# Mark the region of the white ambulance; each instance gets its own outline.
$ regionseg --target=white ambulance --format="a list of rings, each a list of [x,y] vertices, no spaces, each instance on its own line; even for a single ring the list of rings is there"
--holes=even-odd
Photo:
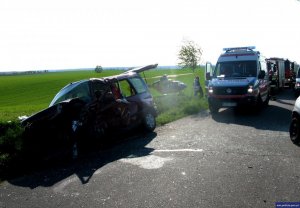
[[[206,90],[209,106],[211,113],[216,113],[221,108],[235,107],[242,106],[247,106],[251,108],[260,109],[263,105],[268,106],[270,92],[269,81],[265,59],[261,55],[259,51],[254,51],[255,47],[251,46],[252,47],[246,47],[224,48],[224,53],[220,55],[220,56],[215,67],[213,67],[211,63],[206,63],[205,77],[206,79]]]

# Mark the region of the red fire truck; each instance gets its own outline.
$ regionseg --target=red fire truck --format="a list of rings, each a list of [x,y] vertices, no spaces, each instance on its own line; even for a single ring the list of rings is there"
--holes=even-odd
[[[295,75],[293,70],[292,67],[292,63],[294,62],[292,62],[287,59],[286,59],[284,63],[285,67],[285,86],[287,86],[291,88],[293,87],[294,79],[294,75]]]
[[[276,92],[281,89],[284,88],[285,84],[285,60],[282,58],[273,57],[271,58],[266,59],[267,63],[267,70],[268,68],[270,82],[271,92],[272,93]]]
[[[291,87],[294,88],[296,83],[296,76],[299,68],[299,64],[298,66],[297,62],[293,61],[295,62],[291,62],[291,80],[292,84]]]

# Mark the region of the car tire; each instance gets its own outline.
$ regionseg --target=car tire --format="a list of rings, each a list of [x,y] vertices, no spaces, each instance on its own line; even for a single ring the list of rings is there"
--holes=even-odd
[[[260,112],[261,111],[263,106],[263,102],[261,97],[260,94],[257,98],[257,100],[255,104],[255,110],[256,112]]]
[[[269,105],[270,96],[269,92],[267,96],[267,97],[263,104],[265,107]]]
[[[291,122],[289,130],[290,135],[290,139],[291,139],[293,143],[299,143],[300,139],[300,122],[298,117],[294,117]]]
[[[154,116],[151,112],[146,112],[143,117],[143,125],[145,130],[149,132],[155,131],[154,130],[156,127],[156,120]]]

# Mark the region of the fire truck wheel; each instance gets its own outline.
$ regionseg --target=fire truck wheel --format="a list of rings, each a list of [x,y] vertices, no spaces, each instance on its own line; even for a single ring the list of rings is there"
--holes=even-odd
[[[290,125],[289,131],[290,135],[290,139],[291,139],[293,143],[298,143],[300,139],[300,122],[298,117],[294,117],[292,120],[291,124]]]

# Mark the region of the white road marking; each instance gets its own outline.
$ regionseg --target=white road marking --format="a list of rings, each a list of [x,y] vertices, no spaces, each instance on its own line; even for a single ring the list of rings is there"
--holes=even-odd
[[[162,150],[155,150],[152,152],[203,152],[203,149],[164,149],[166,150],[160,149]]]
[[[168,158],[161,157],[151,154],[146,156],[140,157],[136,157],[133,155],[129,156],[125,158],[118,160],[125,163],[127,163],[138,166],[145,169],[157,169],[162,167],[166,163],[165,162],[173,160],[173,158],[167,157]],[[71,184],[76,182],[79,181],[78,177],[74,176],[69,177],[69,178],[54,186],[53,191],[56,193],[67,194],[66,192],[67,186],[71,185]],[[155,152],[203,152],[203,149],[159,149],[152,151]],[[98,169],[94,174],[96,175],[100,173],[101,173],[101,169]],[[182,172],[182,176],[183,175],[187,174],[184,172]]]
[[[127,157],[129,158],[120,159],[119,161],[132,164],[132,165],[136,165],[142,168],[147,169],[156,169],[161,168],[164,164],[166,162],[172,160],[172,158],[163,158],[158,156],[152,155],[147,155],[149,156],[137,157]]]
[[[120,159],[119,161],[127,163],[138,166],[145,169],[157,169],[163,167],[164,163],[168,161],[172,160],[174,159],[169,157],[165,158],[161,157],[151,154],[146,156],[140,157],[136,157],[133,155],[129,156],[126,158]],[[155,150],[152,152],[203,152],[203,149],[157,149],[159,150]]]

